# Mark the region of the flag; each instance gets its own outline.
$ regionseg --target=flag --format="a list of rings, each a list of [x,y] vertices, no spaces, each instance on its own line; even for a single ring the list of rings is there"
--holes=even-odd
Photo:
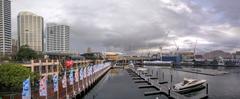
[[[66,71],[65,71],[62,81],[62,87],[65,88],[67,87],[67,82],[66,75]]]
[[[75,72],[75,82],[78,82],[79,80],[79,75],[78,68]]]
[[[58,90],[58,75],[56,74],[54,74],[52,80],[53,78],[54,91],[55,92],[59,91]]]
[[[39,92],[40,96],[47,96],[47,76],[44,76],[40,81],[40,82],[39,86],[40,84],[39,88]]]
[[[70,83],[69,81],[70,85],[73,85],[74,81],[73,73],[73,69],[71,69],[70,72],[69,77],[69,79]]]
[[[29,78],[23,81],[23,86],[22,95],[22,99],[31,99],[31,89],[30,76]]]
[[[65,61],[65,64],[66,68],[71,68],[74,63],[73,61],[69,59],[70,60]]]

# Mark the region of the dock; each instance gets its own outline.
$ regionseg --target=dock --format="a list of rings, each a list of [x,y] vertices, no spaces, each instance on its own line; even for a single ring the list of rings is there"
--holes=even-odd
[[[133,68],[131,68],[127,71],[132,72],[129,74],[136,76],[138,76],[143,79],[141,80],[137,79],[133,82],[138,83],[140,83],[138,82],[144,83],[144,82],[148,84],[149,85],[142,85],[138,87],[141,88],[155,88],[156,90],[157,91],[153,91],[145,92],[144,95],[147,96],[152,95],[161,94],[165,95],[171,99],[204,99],[208,98],[208,91],[206,87],[206,93],[199,93],[198,95],[189,97],[190,96],[186,96],[183,94],[178,93],[172,90],[171,87],[169,89],[169,84],[165,84],[169,82],[165,81],[158,82],[160,81],[156,80],[157,78],[149,76],[149,74],[144,73],[140,72]],[[155,78],[156,79],[151,79],[151,78]],[[207,86],[208,88],[208,85]]]

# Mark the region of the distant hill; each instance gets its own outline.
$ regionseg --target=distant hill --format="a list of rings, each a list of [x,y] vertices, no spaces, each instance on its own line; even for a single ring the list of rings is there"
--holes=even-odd
[[[224,58],[224,59],[228,59],[232,58],[232,54],[227,52],[225,52],[221,50],[215,50],[204,54],[204,58],[209,59],[219,58],[220,56]]]

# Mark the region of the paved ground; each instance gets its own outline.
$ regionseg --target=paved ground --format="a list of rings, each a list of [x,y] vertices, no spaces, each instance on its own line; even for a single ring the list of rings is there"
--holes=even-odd
[[[107,74],[84,98],[85,99],[156,99],[157,96],[158,98],[159,99],[167,99],[166,97],[162,95],[148,96],[144,96],[144,94],[143,93],[147,91],[152,91],[156,89],[140,89],[138,88],[139,84],[134,83],[133,81],[128,74],[126,70],[120,69],[111,69]]]

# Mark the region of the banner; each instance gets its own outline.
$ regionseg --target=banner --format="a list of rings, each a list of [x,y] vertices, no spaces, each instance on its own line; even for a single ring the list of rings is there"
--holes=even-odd
[[[66,75],[66,71],[65,71],[62,81],[62,87],[65,88],[67,87],[67,82]]]
[[[83,78],[83,68],[80,68],[79,71],[80,77],[79,75],[81,81]]]
[[[31,87],[30,76],[28,79],[24,80],[23,85],[22,95],[22,99],[31,99]]]
[[[57,92],[58,90],[58,74],[54,74],[52,79],[53,79],[54,92]]]
[[[75,82],[78,82],[79,80],[79,75],[78,68],[75,72]]]
[[[39,92],[40,96],[47,96],[47,76],[44,76],[40,81],[40,82],[39,86],[40,84],[39,88]]]
[[[70,71],[69,77],[69,81],[70,85],[73,85],[74,81],[73,70],[72,68]]]

